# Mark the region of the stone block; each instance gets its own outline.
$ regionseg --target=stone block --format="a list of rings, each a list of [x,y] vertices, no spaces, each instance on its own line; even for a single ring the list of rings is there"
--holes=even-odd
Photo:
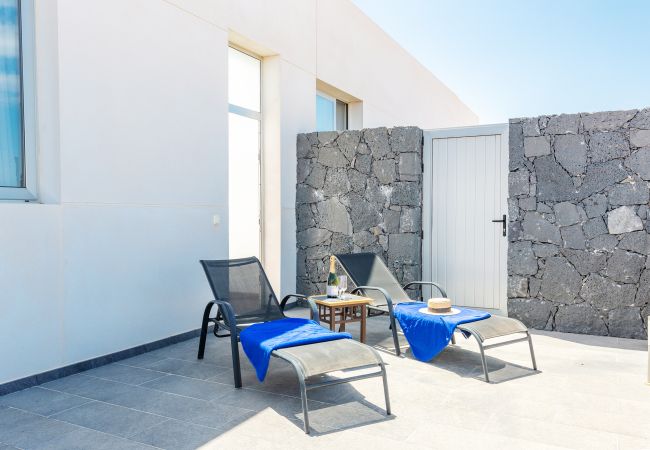
[[[346,207],[336,198],[331,198],[331,199],[319,202],[317,205],[318,217],[317,216],[318,223],[321,227],[334,232],[346,234],[352,234],[352,223]]]
[[[305,179],[305,183],[315,189],[321,189],[324,187],[327,170],[324,166],[313,160],[311,160],[311,167],[310,171],[308,175]]]
[[[395,182],[391,197],[391,202],[393,205],[408,206],[421,206],[421,191],[419,183],[409,182]]]
[[[347,159],[351,161],[356,153],[361,137],[361,132],[357,130],[348,130],[342,132],[338,135],[337,142],[339,149],[343,152]]]
[[[369,148],[372,155],[376,159],[381,159],[387,156],[391,153],[389,142],[388,130],[384,127],[379,128],[375,128],[363,130],[363,137]]]
[[[522,225],[523,231],[523,238],[529,240],[537,242],[559,244],[561,243],[561,238],[559,228],[548,221],[540,214],[536,212],[526,212]]]
[[[579,250],[566,249],[562,251],[562,253],[581,275],[585,276],[591,273],[598,272],[605,268],[607,258],[605,253],[599,252]]]
[[[369,202],[362,197],[356,194],[350,194],[350,201],[351,205],[350,212],[350,216],[354,233],[364,230],[367,230],[380,224],[381,222],[381,216],[373,204]]]
[[[626,206],[622,206],[613,210],[608,213],[608,229],[610,234],[621,234],[635,231],[643,230],[643,225],[640,218],[636,214],[633,208]]]
[[[403,153],[399,154],[399,161],[398,165],[399,171],[399,178],[403,181],[418,181],[422,173],[422,164],[420,154],[412,152],[413,153]]]
[[[630,130],[630,143],[632,147],[650,147],[650,130]]]
[[[556,245],[550,244],[534,243],[532,247],[533,251],[536,257],[540,258],[544,258],[557,255],[559,251],[559,247]]]
[[[348,177],[348,172],[344,169],[339,169],[329,168],[327,171],[323,192],[326,197],[330,197],[344,195],[350,191],[351,187]]]
[[[307,159],[297,159],[297,183],[303,183],[306,179],[311,169],[311,160]]]
[[[583,226],[583,230],[584,234],[587,239],[592,239],[597,236],[605,234],[608,232],[607,226],[601,216],[593,218],[586,221]]]
[[[560,229],[564,248],[573,249],[586,249],[586,238],[583,232],[581,224],[577,224],[567,227],[563,227]]]
[[[396,211],[388,209],[383,211],[383,220],[384,228],[387,233],[398,233],[400,226],[400,218],[401,214],[400,211]]]
[[[509,197],[515,197],[521,195],[528,195],[530,190],[530,174],[528,170],[524,169],[521,169],[514,172],[510,172],[508,176],[509,190]]]
[[[355,191],[357,193],[361,194],[365,193],[367,176],[356,170],[348,170],[348,177],[350,185],[351,190]]]
[[[602,194],[596,194],[583,200],[583,204],[588,218],[592,218],[599,217],[605,214],[607,210],[608,205],[608,201],[606,196]]]
[[[364,230],[359,232],[354,233],[352,237],[353,239],[353,244],[363,248],[367,247],[377,242],[377,236],[376,236],[368,231]]]
[[[342,168],[349,167],[350,161],[346,157],[342,151],[336,146],[327,145],[320,148],[318,152],[318,162],[324,166],[329,167],[333,167]]]
[[[389,185],[380,185],[376,178],[371,177],[367,181],[367,185],[365,194],[365,198],[369,201],[374,204],[379,208],[389,203],[394,187]]]
[[[512,275],[508,277],[507,294],[508,298],[524,297],[528,297],[528,278],[520,276]]]
[[[421,208],[414,208],[404,207],[401,212],[400,225],[400,232],[405,233],[420,233],[422,230],[422,212]]]
[[[580,219],[576,205],[569,202],[561,202],[554,205],[553,209],[556,219],[558,226],[569,226],[578,223]]]
[[[543,156],[536,159],[534,163],[535,171],[537,179],[537,197],[539,201],[562,201],[575,200],[576,196],[576,191],[572,180],[568,173],[558,164],[552,156]]]
[[[605,234],[594,238],[589,240],[588,245],[589,248],[599,252],[613,252],[618,244],[618,239],[613,235],[609,234]]]
[[[332,236],[330,250],[331,254],[343,254],[352,253],[353,247],[352,237],[350,233],[334,233]]]
[[[637,339],[646,339],[647,335],[641,315],[641,308],[635,307],[621,307],[609,311],[608,322],[609,335],[617,337]]]
[[[519,204],[516,198],[508,198],[507,203],[508,201],[508,210],[507,217],[508,221],[514,221],[519,220]]]
[[[620,284],[613,281],[600,275],[591,273],[585,280],[580,291],[580,297],[595,308],[609,310],[624,305],[630,305],[634,304],[636,290],[636,286],[628,284]]]
[[[323,193],[309,186],[303,185],[297,185],[296,190],[296,203],[313,203],[321,201],[324,199]]]
[[[591,134],[589,141],[590,155],[592,162],[603,162],[618,158],[623,158],[629,156],[630,150],[629,143],[622,132],[599,132]]]
[[[370,173],[372,162],[372,155],[357,155],[356,160],[355,158],[354,168],[360,172],[366,175]]]
[[[421,260],[421,240],[419,235],[408,233],[398,233],[389,235],[388,261],[390,269],[396,264],[419,265]]]
[[[554,144],[554,150],[555,158],[566,171],[573,175],[580,175],[584,173],[587,161],[587,147],[584,137],[580,135],[560,135],[555,137]]]
[[[633,119],[630,121],[629,126],[633,128],[643,129],[650,130],[650,108],[646,108],[637,112]]]
[[[578,191],[577,199],[582,200],[601,191],[607,187],[624,180],[628,175],[620,160],[613,160],[608,162],[592,164],[588,166],[585,178]]]
[[[552,321],[552,318],[558,308],[550,302],[534,298],[510,298],[508,301],[508,316],[520,320],[528,327],[536,329],[545,329],[548,323]]]
[[[537,206],[536,198],[534,197],[523,197],[525,198],[520,198],[518,204],[519,208],[520,208],[525,211],[532,211],[536,210]]]
[[[297,244],[299,248],[305,248],[312,247],[323,244],[329,241],[332,235],[330,231],[320,228],[310,228],[303,231],[297,232]]]
[[[312,149],[312,145],[309,139],[306,134],[302,133],[297,135],[297,158],[307,158],[311,156]]]
[[[376,177],[380,184],[389,184],[393,183],[396,179],[396,168],[395,161],[391,159],[387,159],[383,160],[377,160],[373,161],[372,168],[373,173],[375,177]]]
[[[607,335],[608,331],[604,320],[601,314],[589,305],[583,304],[568,305],[563,307],[560,307],[555,315],[555,331],[574,333],[596,335]]]
[[[315,226],[316,224],[311,208],[310,204],[296,204],[296,219],[297,231],[299,232]]]
[[[639,282],[638,290],[636,294],[634,304],[638,306],[646,305],[650,303],[650,269],[646,268],[641,275]]]
[[[625,166],[639,175],[642,179],[646,180],[650,180],[650,147],[646,147],[638,150],[625,160]]]
[[[534,275],[537,273],[538,269],[537,261],[534,254],[533,254],[531,241],[519,241],[510,244],[508,247],[508,273],[516,275]]]
[[[539,136],[541,132],[540,133],[539,118],[524,118],[522,121],[522,132],[525,137],[534,136]]]
[[[647,182],[639,179],[628,179],[621,183],[615,185],[608,194],[609,203],[613,206],[647,204],[650,199],[650,190]]]
[[[577,134],[578,132],[580,117],[578,114],[561,114],[559,115],[549,117],[547,124],[543,131],[546,134],[562,135],[571,134]]]
[[[544,136],[539,136],[535,137],[524,137],[524,152],[525,156],[530,158],[539,156],[550,155],[551,153],[550,141],[548,137]]]
[[[608,260],[605,273],[607,277],[615,281],[626,283],[638,283],[641,272],[644,268],[646,259],[645,256],[639,254],[617,249]]]
[[[532,297],[537,297],[539,293],[541,286],[541,281],[539,278],[533,277],[529,277],[528,283],[529,291],[529,296]]]
[[[546,265],[542,279],[540,294],[545,299],[560,303],[569,304],[576,302],[578,293],[582,283],[582,278],[573,266],[563,257],[550,257],[546,259]]]
[[[637,231],[623,235],[622,234],[622,238],[619,242],[618,248],[622,250],[626,250],[645,255],[650,255],[650,235],[645,231]]]
[[[417,127],[393,127],[390,132],[389,142],[393,152],[397,154],[413,152],[421,154],[422,150],[423,133],[421,129]]]
[[[512,171],[519,169],[525,168],[525,163],[523,133],[522,123],[511,123],[509,126],[509,170]]]
[[[324,132],[319,132],[317,133],[318,143],[320,146],[324,146],[331,145],[335,142],[338,137],[339,133],[336,131],[322,131]]]
[[[591,114],[586,114],[582,115],[582,122],[585,131],[611,131],[620,129],[625,124],[633,118],[637,112],[636,110],[629,110],[625,111],[617,111],[599,112]]]

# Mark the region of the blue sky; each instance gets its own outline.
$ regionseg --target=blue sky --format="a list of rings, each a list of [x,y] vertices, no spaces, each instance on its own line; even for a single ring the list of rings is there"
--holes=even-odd
[[[479,115],[481,123],[503,122],[512,117],[650,107],[650,0],[548,0],[544,2],[525,0],[353,0],[364,12],[454,91],[471,108]]]

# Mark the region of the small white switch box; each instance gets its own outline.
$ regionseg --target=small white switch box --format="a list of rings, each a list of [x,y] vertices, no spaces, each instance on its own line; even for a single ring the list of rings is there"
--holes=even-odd
[[[216,214],[214,214],[213,217],[213,224],[216,228],[217,227],[220,225],[221,221],[220,215]]]

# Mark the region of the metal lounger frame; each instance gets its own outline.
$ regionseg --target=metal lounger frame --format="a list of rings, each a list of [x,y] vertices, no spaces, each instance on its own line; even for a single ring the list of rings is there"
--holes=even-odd
[[[485,350],[519,342],[528,341],[532,361],[533,369],[537,371],[537,366],[530,331],[525,331],[526,336],[524,337],[486,345],[481,337],[471,330],[465,329],[461,325],[457,327],[462,331],[467,332],[475,338],[479,346],[482,365],[486,382],[490,382],[485,354]],[[393,301],[389,293],[383,288],[371,286],[358,286],[351,293],[362,293],[366,290],[374,290],[380,292],[385,298],[390,319],[390,326],[397,356],[401,356],[401,351],[398,338],[398,334],[394,312],[394,308]],[[447,297],[446,291],[437,283],[426,281],[413,281],[401,287],[405,290],[413,286],[421,286],[426,285],[435,287],[441,293],[442,297]],[[368,304],[368,308],[380,311],[385,314],[387,312]],[[456,343],[454,334],[452,336],[452,344]]]
[[[209,324],[214,323],[213,333],[219,338],[230,337],[235,388],[242,388],[241,368],[239,354],[239,334],[241,328],[237,326],[237,322],[233,307],[225,300],[212,300],[206,305],[203,316],[198,354],[198,359],[203,359]],[[391,411],[386,371],[383,361],[378,364],[380,370],[372,373],[313,383],[309,383],[298,360],[285,356],[280,356],[273,351],[272,355],[286,361],[292,365],[297,374],[300,386],[302,408],[304,421],[304,432],[310,434],[308,411],[308,402],[307,391],[314,389],[380,376],[382,377],[386,408],[386,414],[390,415]],[[284,310],[289,299],[293,298],[306,301],[309,305],[312,320],[320,323],[316,304],[306,296],[297,294],[291,294],[284,297],[280,304],[280,309]],[[210,313],[215,303],[218,307],[217,317],[211,318]],[[229,334],[221,335],[217,333],[219,327],[229,330]],[[349,369],[363,369],[375,366],[358,366]],[[382,361],[376,350],[369,347],[377,356],[378,361]]]

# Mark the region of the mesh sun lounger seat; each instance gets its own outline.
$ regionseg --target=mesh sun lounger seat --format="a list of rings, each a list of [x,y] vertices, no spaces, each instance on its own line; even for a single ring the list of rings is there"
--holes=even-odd
[[[362,292],[373,300],[372,304],[368,306],[369,311],[389,314],[391,327],[396,354],[400,355],[401,351],[398,338],[397,329],[393,308],[397,303],[413,301],[406,292],[409,287],[431,286],[439,291],[442,297],[448,297],[445,291],[438,283],[423,281],[415,281],[402,286],[397,281],[381,259],[377,255],[370,253],[358,253],[356,254],[340,254],[335,256],[342,267],[356,286],[353,292]],[[525,325],[516,319],[492,315],[489,319],[458,325],[457,329],[471,335],[478,341],[485,379],[489,383],[489,375],[484,351],[491,348],[528,340],[533,368],[537,368],[530,332]],[[483,342],[489,339],[516,335],[521,333],[525,336],[487,345]]]
[[[209,324],[214,324],[213,334],[218,337],[230,337],[235,388],[241,388],[242,384],[239,354],[239,332],[252,324],[269,322],[285,318],[284,310],[288,301],[293,298],[307,301],[311,309],[311,318],[318,323],[318,312],[315,304],[305,296],[296,294],[286,295],[279,304],[259,260],[254,257],[242,259],[206,261],[201,261],[215,298],[207,304],[203,315],[198,354],[199,360],[204,357],[205,347]],[[309,425],[307,395],[307,390],[374,377],[382,377],[387,415],[391,413],[385,366],[378,352],[374,349],[351,339],[335,340],[273,350],[271,355],[284,360],[292,365],[298,376],[300,386],[305,432],[309,434]],[[337,378],[320,376],[337,371],[356,371],[363,370],[359,374]],[[215,317],[209,317],[214,305],[218,305]]]

